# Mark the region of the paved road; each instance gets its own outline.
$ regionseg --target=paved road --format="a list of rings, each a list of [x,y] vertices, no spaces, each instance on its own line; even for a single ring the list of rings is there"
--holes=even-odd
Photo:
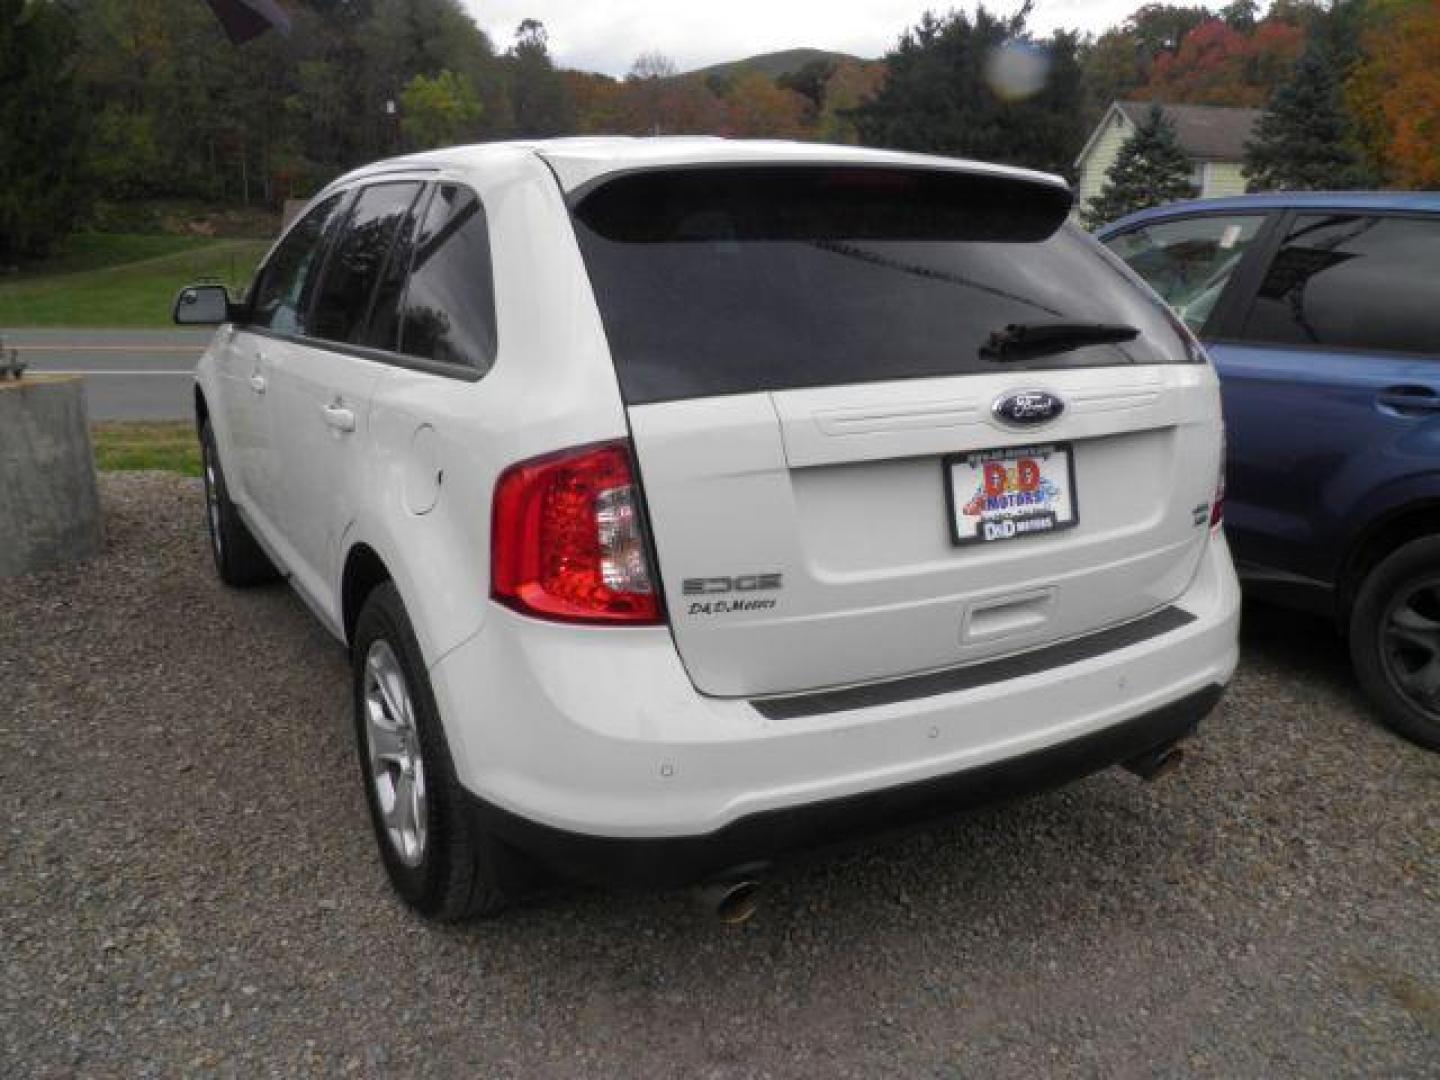
[[[61,329],[0,329],[6,346],[17,348],[32,370],[84,373],[91,420],[183,420],[192,416],[192,376],[195,364],[213,334],[209,330]]]
[[[755,920],[733,929],[701,916],[684,896],[565,891],[524,904],[497,921],[442,929],[412,918],[391,896],[378,863],[354,754],[346,657],[284,587],[231,591],[216,583],[206,543],[199,483],[159,473],[101,475],[108,547],[96,562],[0,583],[0,1071],[5,1077],[289,1076],[549,1078],[1079,1078],[1438,1077],[1440,1058],[1440,758],[1394,738],[1371,720],[1337,641],[1324,625],[1273,612],[1246,611],[1243,664],[1223,705],[1206,722],[1176,774],[1151,786],[1114,770],[1053,793],[985,811],[897,843],[778,868]]]

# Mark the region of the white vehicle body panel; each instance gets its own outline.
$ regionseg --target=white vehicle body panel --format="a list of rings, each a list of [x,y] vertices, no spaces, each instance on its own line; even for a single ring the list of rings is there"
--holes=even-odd
[[[896,676],[973,661],[1122,622],[1165,604],[1184,589],[1207,542],[1206,518],[1220,464],[1218,397],[1214,373],[1199,364],[996,373],[641,405],[630,410],[674,633],[688,670],[701,691],[721,695],[773,694]],[[948,454],[1051,442],[1070,443],[1075,457],[1079,526],[993,546],[955,547],[948,533],[941,461]],[[1003,392],[1041,385],[1068,403],[1058,421],[1019,431],[996,420],[989,406]],[[709,596],[684,594],[686,580],[765,573],[784,575],[781,589],[722,597],[775,606],[716,610]]]
[[[791,720],[768,720],[746,700],[697,695],[664,628],[637,629],[608,640],[501,611],[482,634],[464,644],[430,672],[442,710],[469,711],[478,718],[466,728],[465,758],[456,760],[466,783],[512,813],[560,829],[598,836],[639,837],[706,835],[744,816],[852,795],[957,772],[1079,738],[1229,679],[1238,657],[1239,592],[1223,537],[1217,534],[1178,605],[1196,620],[1170,634],[1079,663],[966,691],[870,708]],[[484,701],[483,721],[474,703]]]
[[[419,638],[460,782],[473,793],[524,818],[581,834],[629,837],[704,834],[746,815],[930,777],[1065,742],[1228,679],[1235,664],[1239,598],[1224,540],[1192,515],[1213,496],[1221,448],[1214,374],[1204,365],[1019,372],[774,392],[624,407],[597,305],[566,206],[566,193],[617,169],[718,161],[864,161],[1035,176],[1006,168],[844,148],[661,139],[502,144],[422,154],[343,177],[327,192],[391,170],[465,183],[483,199],[494,259],[498,353],[492,370],[475,381],[380,363],[225,326],[196,371],[236,503],[261,542],[334,634],[346,634],[345,578],[358,552],[374,553],[392,576]],[[507,466],[558,449],[633,437],[671,625],[613,628],[555,623],[520,615],[490,601],[491,495]],[[963,552],[949,544],[941,500],[940,455],[1039,441],[1075,443],[1081,525],[1068,532]],[[749,698],[889,678],[1016,653],[1130,619],[1169,604],[1194,616],[1184,628],[1098,658],[953,694],[797,720],[767,720]],[[688,577],[775,571],[785,574],[784,606],[736,621],[690,619],[681,583]],[[1000,392],[1038,385],[1065,397],[1069,410],[1041,432],[1004,429],[988,412]],[[337,433],[321,414],[337,397],[357,414],[353,432]],[[266,393],[249,387],[259,370]]]

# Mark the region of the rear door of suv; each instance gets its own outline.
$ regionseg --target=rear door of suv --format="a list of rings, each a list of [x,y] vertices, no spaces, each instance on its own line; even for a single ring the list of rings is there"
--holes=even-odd
[[[305,592],[325,610],[331,604],[340,536],[353,519],[367,475],[362,466],[369,435],[369,409],[376,387],[390,370],[386,352],[372,347],[372,312],[379,292],[398,289],[403,281],[418,201],[425,186],[420,178],[386,178],[360,186],[327,253],[303,340],[290,341],[271,366],[270,379],[278,429],[287,462],[282,487],[286,538],[295,550],[293,570]]]
[[[1063,224],[1070,194],[1045,178],[924,168],[754,165],[644,171],[608,179],[572,198],[576,229],[628,410],[674,637],[696,688],[717,695],[777,694],[904,675],[1031,648],[1144,616],[1165,606],[1189,584],[1205,544],[1219,460],[1219,421],[1212,373],[1172,315],[1087,236]]]

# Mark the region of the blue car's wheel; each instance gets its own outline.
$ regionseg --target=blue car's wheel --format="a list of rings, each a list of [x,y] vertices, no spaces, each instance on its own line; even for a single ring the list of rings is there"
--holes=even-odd
[[[1377,565],[1362,583],[1350,620],[1350,646],[1357,677],[1386,720],[1395,731],[1432,750],[1440,750],[1440,538],[1425,538],[1402,546]]]

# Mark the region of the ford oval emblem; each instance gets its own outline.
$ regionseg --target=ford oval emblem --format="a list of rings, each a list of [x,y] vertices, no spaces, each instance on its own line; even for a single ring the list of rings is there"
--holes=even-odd
[[[1010,425],[1027,426],[1044,423],[1058,418],[1064,411],[1064,402],[1060,397],[1047,391],[1031,389],[1008,392],[998,397],[993,404],[992,411],[997,418]]]

